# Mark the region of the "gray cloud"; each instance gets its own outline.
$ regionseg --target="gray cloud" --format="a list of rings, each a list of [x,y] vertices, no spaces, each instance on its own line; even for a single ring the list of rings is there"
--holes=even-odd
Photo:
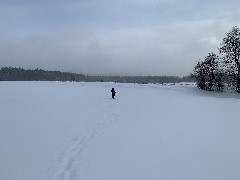
[[[73,3],[67,4],[61,1],[58,7],[48,5],[43,12],[39,12],[45,6],[47,1],[37,7],[30,3],[27,6],[23,5],[0,5],[0,9],[6,16],[11,14],[10,18],[0,18],[0,24],[5,24],[5,26],[1,25],[0,50],[2,52],[0,56],[0,66],[20,66],[26,68],[41,68],[46,69],[79,72],[87,74],[107,74],[130,75],[186,75],[190,73],[197,60],[202,58],[210,52],[217,52],[217,48],[225,33],[233,26],[239,24],[240,14],[239,10],[231,11],[219,11],[223,7],[216,8],[214,15],[209,18],[205,18],[203,11],[196,16],[187,18],[185,16],[192,13],[193,11],[200,12],[196,7],[196,2],[192,0],[184,1],[166,1],[142,0],[138,2],[134,0],[126,1],[109,1],[105,0],[98,4],[97,1],[73,1]],[[167,9],[163,12],[163,18],[157,10],[167,6],[180,9],[169,17],[166,15]],[[182,17],[178,17],[178,13],[186,9],[190,9]],[[190,3],[187,7],[179,6],[180,2]],[[50,11],[55,7],[54,14]],[[141,14],[141,10],[143,15],[147,15],[145,19]],[[212,14],[208,10],[205,14]],[[142,18],[142,20],[137,20],[137,18]],[[154,14],[158,17],[153,18]],[[170,7],[169,11],[173,11]]]

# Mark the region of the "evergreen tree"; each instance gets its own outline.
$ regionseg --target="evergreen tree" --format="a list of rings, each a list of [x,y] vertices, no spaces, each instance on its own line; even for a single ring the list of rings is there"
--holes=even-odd
[[[213,53],[209,53],[209,55],[204,58],[204,61],[198,61],[197,64],[194,69],[194,74],[196,78],[197,84],[197,86],[201,89],[210,91],[215,90],[222,90],[223,86],[222,79],[222,74],[220,73],[219,66],[219,58],[217,55]]]
[[[195,67],[194,68],[194,75],[196,79],[197,86],[201,89],[205,90],[206,86],[205,73],[203,65],[203,62],[198,61]]]
[[[210,54],[206,57],[205,58],[204,63],[205,73],[206,77],[205,77],[207,82],[208,90],[211,91],[213,90],[213,86],[216,86],[216,80],[218,72],[219,59],[217,55],[213,53],[208,53]]]

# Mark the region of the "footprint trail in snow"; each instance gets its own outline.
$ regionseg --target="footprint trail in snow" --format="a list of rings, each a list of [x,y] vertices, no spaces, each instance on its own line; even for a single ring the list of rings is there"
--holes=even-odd
[[[85,179],[86,173],[81,168],[82,163],[87,163],[82,161],[83,155],[87,150],[93,141],[93,140],[97,140],[99,137],[103,136],[104,132],[113,125],[114,122],[118,120],[119,116],[119,113],[118,113],[116,108],[114,102],[112,102],[109,107],[105,109],[104,116],[104,120],[95,125],[92,129],[88,130],[83,134],[77,136],[73,139],[71,144],[69,148],[67,148],[64,152],[59,154],[58,159],[55,164],[54,167],[49,169],[49,179],[54,180],[68,180]]]

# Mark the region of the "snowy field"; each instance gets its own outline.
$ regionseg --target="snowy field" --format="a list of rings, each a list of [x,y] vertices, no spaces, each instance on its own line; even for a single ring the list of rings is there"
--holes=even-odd
[[[240,180],[240,98],[239,94],[229,93],[205,92],[199,90],[193,85],[146,85],[103,83],[78,83],[56,82],[0,82],[0,180],[7,180]],[[117,96],[115,100],[111,99],[110,91],[113,86],[117,90]]]

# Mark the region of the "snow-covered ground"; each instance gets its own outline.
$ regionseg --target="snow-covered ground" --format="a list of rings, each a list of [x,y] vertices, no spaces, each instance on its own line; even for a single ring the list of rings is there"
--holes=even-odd
[[[0,82],[0,180],[7,180],[240,180],[240,95],[233,93],[206,92],[198,90],[195,86],[190,84],[164,85],[146,85],[103,83],[78,83],[56,82]],[[115,100],[111,99],[110,91],[113,86],[117,90],[117,96]]]

